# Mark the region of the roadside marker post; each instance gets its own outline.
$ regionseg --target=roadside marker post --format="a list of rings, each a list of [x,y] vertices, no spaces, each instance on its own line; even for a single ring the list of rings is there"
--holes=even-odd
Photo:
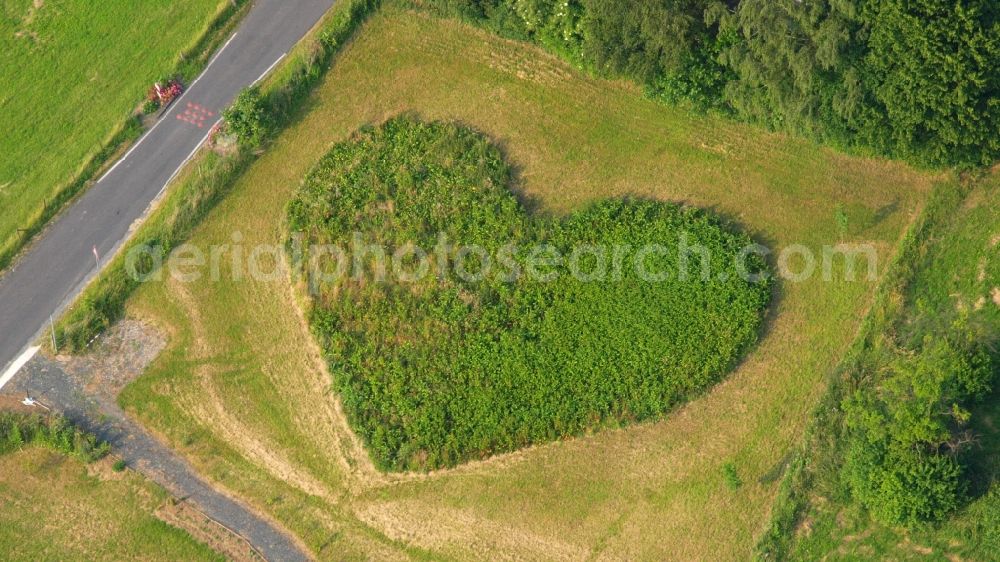
[[[98,269],[100,268],[100,260],[98,252],[98,251],[95,244],[92,249],[96,264]]]
[[[54,321],[52,315],[50,315],[50,329],[53,351],[53,353],[58,353],[58,349],[56,336],[56,332],[54,326]]]

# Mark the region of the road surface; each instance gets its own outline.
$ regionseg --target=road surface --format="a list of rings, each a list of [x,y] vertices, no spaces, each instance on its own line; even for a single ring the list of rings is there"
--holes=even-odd
[[[0,280],[0,388],[16,375],[17,359],[28,359],[29,347],[47,328],[50,318],[58,316],[108,260],[127,237],[133,223],[143,217],[153,201],[202,143],[221,112],[241,90],[265,75],[332,5],[334,0],[257,0],[236,32],[214,57],[202,74],[120,161],[59,216],[30,248]]]

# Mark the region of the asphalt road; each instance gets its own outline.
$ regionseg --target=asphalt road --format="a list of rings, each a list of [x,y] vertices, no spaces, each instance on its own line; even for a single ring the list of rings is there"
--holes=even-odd
[[[172,177],[201,144],[222,111],[242,89],[262,77],[320,18],[332,5],[334,0],[257,0],[232,38],[216,55],[204,72],[168,110],[162,118],[112,169],[59,216],[13,267],[0,278],[0,376],[47,328],[50,318],[58,315],[108,260],[127,237],[133,224],[141,218]]]

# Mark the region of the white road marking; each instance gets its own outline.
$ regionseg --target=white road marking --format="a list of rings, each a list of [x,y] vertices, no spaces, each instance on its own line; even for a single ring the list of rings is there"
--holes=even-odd
[[[207,133],[180,165],[172,174],[165,184],[161,188],[156,197],[158,199],[163,193],[167,187],[194,156],[201,147],[207,140],[215,126],[219,124],[222,120],[221,116],[209,129]],[[288,52],[284,53],[265,70],[251,85],[251,87],[256,84],[261,80],[283,60]],[[235,38],[235,34],[226,44],[226,46]],[[184,92],[190,91],[190,87]]]
[[[140,138],[123,157],[116,162],[110,169],[101,176],[97,183],[99,183],[107,177],[125,160],[129,157],[134,150],[138,148],[147,137],[163,122],[168,120],[169,112],[167,112],[155,123],[153,127]],[[182,94],[172,105],[175,107],[181,107],[181,103],[198,81],[203,76],[222,53],[232,42],[237,36],[238,32],[232,35],[218,52],[214,56],[199,76],[186,88]],[[287,53],[281,55],[253,84],[255,84],[262,79],[285,57]],[[168,184],[178,172],[174,172],[174,176],[167,182]]]
[[[40,349],[39,347],[35,346],[29,348],[16,359],[0,377],[0,390],[4,387],[18,372],[27,362],[31,360]]]
[[[143,134],[143,136],[127,151],[125,155],[121,158],[104,174],[100,178],[97,183],[99,183],[105,179],[114,169],[131,155],[133,151],[137,149],[142,142],[148,138],[155,129],[163,122],[167,120],[165,114],[161,119],[156,122],[150,130]]]
[[[284,53],[265,70],[251,85],[252,87],[262,80],[270,71],[274,69],[274,67],[284,59],[287,54],[288,53]]]
[[[237,33],[234,33],[230,38],[223,46],[213,57],[208,64],[204,70],[208,70],[216,60],[229,45],[236,37]]]
[[[222,119],[220,118],[211,126],[206,134],[191,152],[173,173],[167,181],[161,188],[156,197],[159,198],[167,187],[194,156],[197,152],[207,140],[211,134],[214,128]]]
[[[97,183],[101,182],[116,169],[121,162],[126,159],[131,152],[133,150],[141,143],[145,136],[142,137],[129,151],[127,154],[120,159],[104,174],[100,178]]]
[[[163,122],[167,120],[169,111],[155,123],[153,127],[140,138],[125,155],[114,164],[98,181],[99,184],[102,181],[115,170],[122,161],[126,160],[131,153]],[[208,64],[196,78],[184,91],[181,96],[173,105],[180,108],[180,103],[188,93],[218,58],[237,36],[238,32],[233,34],[230,38],[214,56]]]
[[[207,72],[209,68],[215,61],[218,57],[232,41],[236,37],[237,33],[234,33],[233,35],[216,54],[205,68],[185,90],[175,103],[175,106],[180,107],[180,103],[185,98],[188,93]]]

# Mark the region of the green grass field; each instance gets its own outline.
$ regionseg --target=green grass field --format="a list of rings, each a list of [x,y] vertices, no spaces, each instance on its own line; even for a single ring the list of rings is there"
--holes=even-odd
[[[825,379],[850,344],[869,303],[875,282],[811,280],[780,285],[761,342],[726,380],[661,421],[564,440],[425,475],[387,475],[376,470],[345,419],[289,283],[241,281],[156,282],[145,285],[130,303],[130,313],[150,319],[170,335],[171,344],[145,375],[124,391],[124,407],[165,437],[210,478],[285,524],[322,559],[518,557],[524,559],[747,559],[766,522],[788,450],[799,440]],[[896,163],[848,157],[803,141],[708,117],[698,117],[649,101],[629,84],[591,79],[534,47],[505,40],[465,25],[389,8],[373,18],[343,52],[297,121],[277,139],[194,233],[193,242],[203,246],[233,242],[280,244],[285,237],[284,210],[306,173],[324,153],[360,127],[408,111],[426,120],[454,120],[482,132],[499,145],[515,171],[515,191],[548,215],[564,215],[600,198],[635,195],[705,207],[742,226],[756,239],[776,247],[797,243],[813,248],[842,241],[872,243],[885,266],[906,226],[918,214],[933,183],[949,178],[918,172]],[[731,463],[743,486],[731,490],[723,466]],[[846,230],[837,218],[839,208],[848,218]]]
[[[215,15],[228,2],[220,0],[194,0],[182,3],[66,0],[3,0],[0,15],[0,50],[5,54],[0,61],[0,130],[4,131],[0,144],[4,156],[0,161],[0,250],[5,250],[19,236],[18,231],[40,216],[44,202],[53,198],[104,145],[143,99],[153,81],[176,69],[179,54],[197,41]]]
[[[207,547],[197,542],[186,532],[168,525],[153,515],[153,511],[168,500],[164,491],[133,472],[113,473],[109,459],[91,465],[40,446],[29,446],[20,451],[0,455],[0,548],[6,560],[173,560],[219,560],[223,559]]]
[[[791,560],[825,560],[832,556],[847,560],[993,560],[1000,549],[1000,479],[1000,402],[994,381],[994,393],[984,401],[973,407],[971,429],[978,437],[977,445],[970,450],[971,503],[942,523],[921,525],[909,530],[877,524],[856,506],[845,502],[833,478],[821,475],[811,491],[809,506],[793,537]],[[919,254],[913,276],[900,296],[900,321],[896,329],[906,339],[946,329],[960,317],[967,317],[969,324],[982,340],[996,345],[1000,338],[1000,210],[996,203],[1000,196],[1000,177],[995,173],[974,187],[955,209],[933,225]]]

